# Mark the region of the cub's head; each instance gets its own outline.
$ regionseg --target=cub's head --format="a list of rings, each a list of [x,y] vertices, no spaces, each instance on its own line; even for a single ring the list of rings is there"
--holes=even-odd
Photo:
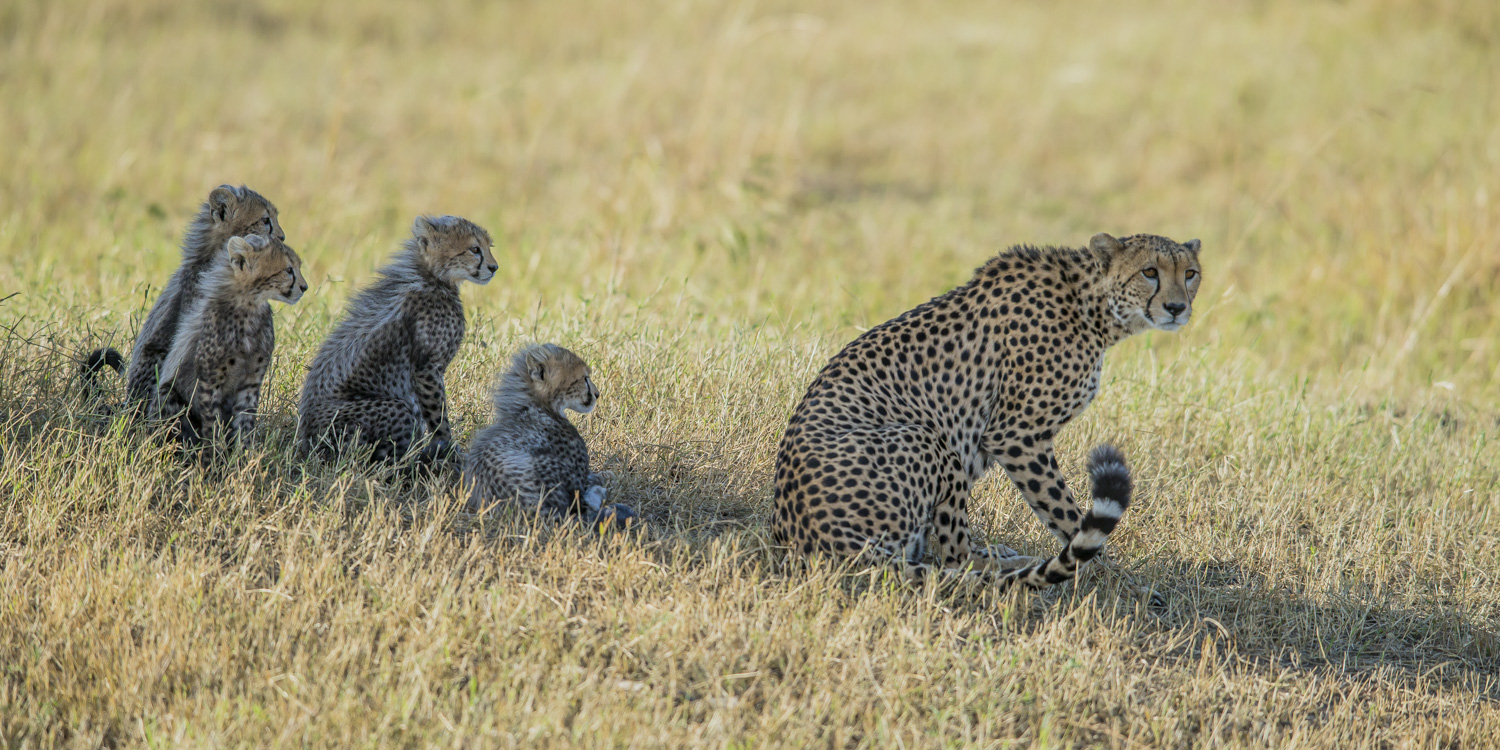
[[[1119,324],[1132,334],[1152,328],[1174,332],[1187,324],[1201,279],[1199,260],[1200,240],[1194,239],[1182,244],[1157,235],[1139,234],[1118,239],[1100,232],[1090,240],[1090,249],[1108,260],[1107,280],[1111,312]]]
[[[232,237],[226,244],[231,282],[235,288],[259,301],[274,299],[289,304],[295,304],[309,287],[301,272],[301,260],[294,250],[279,240],[253,235]]]
[[[437,276],[451,281],[456,284],[464,280],[486,285],[492,278],[499,267],[491,251],[493,245],[490,235],[483,228],[463,218],[452,216],[419,216],[412,226],[413,238],[408,244]]]
[[[202,233],[206,247],[222,248],[229,238],[236,236],[259,236],[284,242],[286,236],[279,222],[277,209],[270,201],[254,191],[242,186],[221,185],[213,190],[201,208],[195,228]]]
[[[567,349],[550,343],[530,346],[517,353],[513,359],[510,375],[522,381],[531,401],[562,415],[567,408],[585,415],[594,409],[599,397],[599,391],[592,382],[590,368],[579,356]]]

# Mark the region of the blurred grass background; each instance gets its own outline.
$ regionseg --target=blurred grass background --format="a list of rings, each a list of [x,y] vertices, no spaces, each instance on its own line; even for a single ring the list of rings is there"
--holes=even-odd
[[[339,744],[586,743],[1193,745],[1491,745],[1497,736],[1500,426],[1500,7],[1485,0],[1297,2],[540,2],[14,2],[0,4],[0,292],[5,341],[0,367],[0,664],[0,739],[10,744]],[[1142,497],[1104,572],[1047,596],[946,599],[852,589],[831,573],[783,576],[764,544],[773,452],[787,413],[819,366],[857,333],[949,288],[1010,243],[1081,245],[1096,231],[1202,238],[1205,279],[1193,324],[1181,334],[1138,336],[1110,354],[1102,397],[1062,442],[1066,470],[1093,440],[1119,439],[1142,473]],[[654,523],[646,540],[601,550],[579,535],[472,529],[443,505],[448,487],[410,489],[352,467],[296,468],[287,451],[301,369],[345,302],[423,212],[464,214],[492,231],[502,268],[490,286],[465,288],[471,334],[448,378],[460,435],[484,423],[488,378],[520,342],[552,339],[590,358],[605,399],[583,426],[600,459],[622,473],[615,492]],[[296,307],[277,307],[278,355],[258,446],[226,480],[186,471],[150,442],[82,416],[68,359],[104,342],[125,345],[177,261],[181,230],[210,188],[244,182],[274,200],[314,290]],[[980,493],[979,523],[993,537],[1038,551],[1049,544],[1002,482]],[[390,660],[332,673],[330,664],[379,642]],[[1170,590],[1166,611],[1144,608],[1133,591]],[[563,640],[528,641],[526,628],[555,628]],[[282,636],[321,625],[316,646]],[[419,621],[429,636],[389,639]]]

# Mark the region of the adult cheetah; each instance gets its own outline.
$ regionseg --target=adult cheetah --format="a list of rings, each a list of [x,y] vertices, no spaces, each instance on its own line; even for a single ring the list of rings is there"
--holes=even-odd
[[[1147,329],[1174,331],[1186,325],[1200,281],[1199,240],[1178,243],[1164,237],[1141,234],[1120,239],[1100,233],[1084,249],[1012,247],[980,267],[970,282],[866,332],[835,355],[814,381],[794,413],[781,442],[776,462],[773,537],[802,555],[821,553],[898,563],[909,579],[924,579],[933,568],[924,561],[929,535],[935,536],[935,556],[945,570],[969,568],[979,577],[1038,588],[1072,579],[1078,564],[1096,556],[1130,502],[1131,478],[1121,453],[1111,446],[1098,446],[1090,457],[1094,502],[1087,516],[1079,511],[1053,454],[1056,433],[1087,406],[1098,392],[1103,354],[1111,345]],[[1024,557],[1001,545],[973,548],[966,511],[972,486],[993,463],[1000,463],[1035,514],[1064,545],[1062,552],[1048,559]]]

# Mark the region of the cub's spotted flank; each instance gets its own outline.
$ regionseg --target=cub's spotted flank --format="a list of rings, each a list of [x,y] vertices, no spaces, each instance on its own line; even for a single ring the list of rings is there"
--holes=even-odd
[[[253,427],[262,382],[270,362],[275,340],[270,299],[294,305],[307,289],[298,254],[278,240],[252,235],[232,238],[226,243],[226,252],[204,276],[202,294],[182,317],[178,338],[163,363],[153,411],[158,418],[174,418],[177,436],[189,445],[220,436],[230,445]]]
[[[1199,241],[1180,243],[1151,234],[1117,238],[1100,233],[1083,249],[1014,247],[983,265],[970,282],[866,332],[838,353],[816,378],[795,410],[780,445],[776,463],[773,535],[800,554],[823,553],[899,563],[910,579],[926,577],[929,536],[935,539],[935,561],[945,569],[968,569],[981,578],[1042,588],[1072,578],[1079,563],[1095,557],[1131,501],[1131,478],[1121,453],[1109,445],[1096,448],[1089,461],[1094,504],[1086,515],[1078,507],[1053,454],[1053,438],[1097,395],[1104,352],[1113,344],[1149,328],[1173,332],[1187,323],[1200,281]],[[1033,511],[1065,547],[1049,559],[1022,557],[1004,545],[974,548],[966,513],[972,486],[991,465],[999,463]]]

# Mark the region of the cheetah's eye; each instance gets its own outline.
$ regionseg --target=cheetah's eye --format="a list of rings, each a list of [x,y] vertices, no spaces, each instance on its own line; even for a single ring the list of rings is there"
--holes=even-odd
[[[1192,280],[1199,275],[1196,270],[1188,269],[1185,274],[1185,278],[1188,280]]]
[[[1141,273],[1147,278],[1152,279],[1156,279],[1158,276],[1158,271],[1154,268],[1145,268]]]
[[[471,247],[471,252],[476,255],[482,255],[482,249],[478,245],[474,245],[476,246]]]
[[[268,229],[272,228],[272,223],[270,217],[263,217],[262,224]]]
[[[288,266],[286,270],[289,276],[295,277],[295,272],[294,267]]]

